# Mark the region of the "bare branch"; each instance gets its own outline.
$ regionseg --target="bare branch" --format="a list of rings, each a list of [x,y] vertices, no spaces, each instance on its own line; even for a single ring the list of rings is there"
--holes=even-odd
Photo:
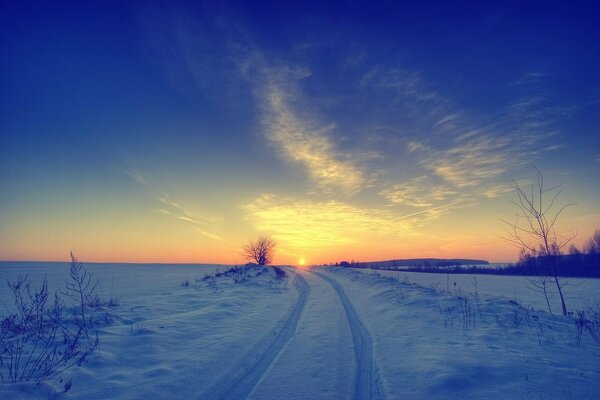
[[[537,167],[533,166],[536,172],[535,184],[531,186],[528,194],[515,180],[511,186],[515,191],[517,199],[511,202],[518,208],[514,224],[503,220],[510,228],[508,235],[505,239],[507,242],[528,252],[533,256],[544,257],[551,257],[550,262],[554,281],[560,296],[563,314],[567,315],[567,311],[562,291],[563,284],[557,275],[556,256],[561,255],[561,250],[574,238],[575,234],[564,235],[558,234],[555,229],[556,223],[566,208],[574,204],[570,203],[561,206],[557,211],[553,211],[561,192],[558,185],[548,188],[544,188],[544,177],[542,173]],[[544,294],[547,283],[545,279],[541,281],[537,281],[533,286],[544,289]],[[544,196],[550,196],[550,202],[545,206]]]
[[[266,265],[271,263],[273,258],[274,249],[276,244],[274,240],[269,237],[265,236],[261,236],[254,241],[250,241],[244,246],[242,254],[249,262],[253,262],[259,265]]]

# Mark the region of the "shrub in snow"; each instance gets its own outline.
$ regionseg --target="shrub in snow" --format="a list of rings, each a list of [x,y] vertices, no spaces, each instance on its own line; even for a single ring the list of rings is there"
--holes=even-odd
[[[243,266],[237,266],[231,267],[223,271],[219,269],[216,270],[214,274],[208,274],[201,278],[196,280],[196,282],[205,282],[210,286],[215,286],[219,282],[226,282],[231,279],[236,284],[244,282],[250,279],[254,279],[263,276],[267,277],[272,273],[275,277],[275,281],[280,282],[284,282],[287,276],[285,270],[280,267],[267,267],[253,263],[249,263]]]
[[[576,311],[576,318],[575,322],[577,330],[577,343],[579,344],[581,340],[581,336],[583,331],[589,332],[588,333],[596,343],[600,344],[600,302],[594,306],[589,307],[587,311],[581,310]]]
[[[276,275],[276,279],[281,280],[281,279],[285,279],[286,275],[286,273],[284,269],[280,267],[273,267],[274,270]]]
[[[99,284],[71,254],[72,259],[69,279],[61,296],[55,293],[52,301],[50,298],[46,278],[38,290],[32,288],[27,276],[21,276],[14,282],[7,282],[14,301],[14,311],[0,319],[0,382],[39,382],[56,377],[66,370],[85,361],[98,345],[97,312],[107,304],[96,296],[95,290]],[[66,306],[63,297],[71,300],[71,308]]]

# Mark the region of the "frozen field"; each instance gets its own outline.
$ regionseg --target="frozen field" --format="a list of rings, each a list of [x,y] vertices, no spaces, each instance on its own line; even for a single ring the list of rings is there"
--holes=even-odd
[[[159,291],[172,289],[186,280],[193,280],[207,273],[211,273],[218,268],[225,269],[227,266],[199,264],[127,264],[105,263],[83,263],[86,269],[101,281],[100,295],[110,296],[111,289],[114,296],[122,300],[133,298],[149,294],[155,294]],[[64,281],[68,278],[70,263],[62,262],[51,263],[35,262],[0,262],[0,288],[5,289],[7,279],[14,281],[19,275],[27,275],[34,285],[41,283],[46,276],[50,289],[58,290],[64,288]],[[0,294],[0,300],[6,301],[9,292],[1,289]]]
[[[85,266],[101,280],[103,296],[113,295],[120,302],[113,312],[113,320],[100,327],[100,344],[87,362],[62,374],[73,383],[68,393],[57,393],[55,398],[74,399],[480,399],[600,399],[600,346],[584,333],[578,345],[574,319],[539,311],[537,296],[519,286],[520,278],[477,276],[477,296],[473,296],[473,276],[439,275],[326,268],[308,270],[287,269],[287,279],[277,279],[273,270],[252,269],[242,276],[232,274],[201,280],[207,274],[213,273],[219,266],[167,265],[89,264]],[[35,284],[47,276],[50,287],[59,288],[68,273],[68,264],[20,264],[0,263],[0,280],[13,279],[20,273],[27,273]],[[0,398],[48,399],[50,389],[62,390],[60,381],[38,386],[0,384]],[[598,282],[588,281],[570,287],[568,301],[583,305],[598,299]],[[12,307],[6,285],[0,292],[3,309]]]
[[[382,276],[392,277],[403,283],[410,283],[429,288],[434,288],[439,291],[446,291],[457,295],[477,293],[481,296],[489,298],[494,297],[516,301],[526,307],[536,310],[548,310],[543,294],[532,286],[531,281],[536,279],[531,277],[460,274],[427,273],[362,269],[355,270],[363,273],[378,274]],[[570,310],[585,309],[589,306],[600,302],[600,279],[591,278],[587,279],[581,278],[560,278],[561,284],[564,284],[563,292],[567,306]],[[553,312],[561,313],[560,299],[553,282],[550,282],[548,289],[549,299]]]

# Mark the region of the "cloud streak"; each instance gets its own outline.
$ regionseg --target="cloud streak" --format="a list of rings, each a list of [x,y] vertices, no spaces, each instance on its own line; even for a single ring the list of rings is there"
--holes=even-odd
[[[131,178],[145,188],[145,189],[156,202],[161,204],[160,208],[156,208],[156,212],[160,214],[192,225],[197,232],[202,235],[213,240],[224,241],[222,237],[214,233],[207,230],[209,228],[214,229],[223,221],[223,217],[211,215],[193,210],[189,207],[182,205],[180,202],[176,201],[169,195],[165,191],[157,189],[152,185],[148,181],[139,171],[127,172]]]
[[[407,182],[400,184],[396,184],[381,191],[379,194],[389,200],[392,204],[403,205],[414,207],[432,207],[434,202],[444,201],[458,193],[447,185],[440,184],[436,185],[430,184],[430,180],[426,175],[411,179]]]
[[[318,187],[326,192],[339,191],[346,193],[353,193],[361,189],[365,183],[364,174],[355,162],[351,161],[352,157],[337,150],[330,136],[330,132],[336,128],[332,125],[321,127],[306,121],[309,118],[300,119],[290,105],[292,90],[285,90],[284,85],[271,77],[268,82],[260,92],[264,113],[263,121],[268,139],[276,145],[284,159],[301,163],[306,169],[312,181],[316,183]]]
[[[418,167],[416,177],[406,177],[402,171],[398,174],[404,178],[380,183],[378,194],[387,201],[389,207],[435,210],[440,206],[439,213],[416,211],[413,215],[431,220],[455,209],[473,206],[511,191],[509,184],[519,169],[532,163],[544,153],[561,148],[553,140],[557,133],[553,126],[557,116],[568,115],[570,110],[550,106],[541,94],[518,98],[495,115],[473,115],[455,106],[452,101],[429,86],[420,74],[396,67],[378,66],[364,74],[358,85],[365,95],[376,92],[386,95],[387,103],[398,109],[398,124],[406,124],[405,132],[413,132],[405,138],[405,157],[414,159]],[[526,74],[528,81],[537,81],[545,78],[541,73]]]
[[[261,50],[241,28],[223,18],[207,29],[202,27],[210,18],[201,21],[177,23],[169,39],[178,42],[174,48],[183,55],[186,67],[194,82],[212,81],[204,78],[205,65],[204,54],[212,55],[211,38],[218,38],[223,45],[218,57],[207,57],[225,64],[226,83],[236,82],[247,88],[257,103],[264,137],[285,163],[301,167],[311,184],[304,198],[265,194],[242,207],[258,230],[272,232],[281,240],[297,247],[321,247],[341,243],[353,243],[362,235],[396,235],[409,232],[456,209],[473,206],[486,199],[497,197],[507,191],[511,175],[516,169],[533,161],[538,154],[557,147],[551,142],[553,114],[541,97],[520,98],[495,116],[473,115],[457,106],[428,82],[421,73],[397,66],[364,65],[365,58],[346,68],[360,68],[345,93],[350,99],[333,95],[326,100],[352,110],[364,110],[375,126],[384,126],[382,143],[386,146],[381,153],[368,148],[351,151],[342,138],[359,143],[365,138],[343,125],[345,121],[329,121],[317,98],[307,99],[302,84],[312,78],[309,69],[281,60],[277,61]],[[161,201],[164,209],[181,221],[207,226],[216,222],[165,197]],[[543,74],[531,73],[523,78],[528,81],[543,80]],[[356,206],[358,197],[369,198],[367,207]],[[393,140],[397,145],[398,155],[391,150]],[[379,169],[367,163],[375,159]],[[371,132],[366,126],[358,126],[365,132]],[[196,43],[195,38],[203,34],[204,38]],[[399,173],[393,170],[396,159]],[[207,90],[201,85],[195,85],[200,90]]]
[[[366,208],[335,200],[317,201],[276,195],[267,193],[242,206],[258,229],[271,234],[278,240],[290,248],[316,250],[341,245],[359,243],[366,238],[388,240],[398,239],[412,234],[425,223],[439,217],[460,205],[453,201],[413,213],[403,214],[390,209],[376,208]],[[468,205],[463,201],[462,206]]]
[[[409,221],[394,221],[395,215],[388,211],[375,209],[364,209],[345,203],[332,200],[328,201],[314,201],[270,194],[264,194],[243,206],[259,230],[271,233],[279,240],[290,247],[300,249],[315,249],[328,247],[340,244],[348,244],[357,243],[364,235],[387,236],[391,235],[398,236],[411,230],[412,226]]]
[[[139,18],[151,48],[157,52],[175,84],[189,93],[189,81],[200,92],[211,97],[223,97],[222,90],[215,90],[215,85],[223,85],[226,92],[230,93],[243,87],[249,88],[258,102],[261,113],[260,120],[264,129],[264,136],[285,162],[302,165],[314,187],[326,193],[352,194],[360,190],[366,182],[365,174],[357,164],[358,155],[344,152],[337,147],[334,138],[335,124],[320,124],[316,114],[308,107],[300,105],[301,91],[297,82],[310,74],[307,70],[288,63],[276,63],[267,57],[239,25],[225,15],[215,14],[204,7],[200,14],[176,8],[165,11],[168,18],[158,18],[163,12],[155,7],[149,7]],[[216,48],[214,42],[222,43]]]

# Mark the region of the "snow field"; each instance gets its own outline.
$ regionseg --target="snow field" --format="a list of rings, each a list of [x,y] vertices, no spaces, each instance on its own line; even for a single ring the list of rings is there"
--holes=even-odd
[[[218,266],[89,265],[87,269],[101,278],[106,297],[108,281],[119,304],[113,311],[113,320],[101,325],[99,347],[82,367],[69,370],[64,379],[73,379],[70,392],[56,394],[56,399],[157,399],[174,398],[207,399],[500,399],[600,399],[600,348],[585,332],[578,343],[573,319],[523,306],[532,292],[520,293],[519,303],[502,297],[511,286],[508,277],[477,276],[477,297],[468,276],[453,276],[440,275],[357,270],[347,268],[287,269],[287,280],[277,280],[273,269],[255,268],[215,276]],[[13,279],[26,270],[35,286],[46,274],[50,287],[62,287],[69,267],[53,264],[0,265],[0,280]],[[53,396],[52,389],[61,390],[64,382],[51,382],[41,385],[0,385],[0,399],[46,399]],[[587,301],[598,292],[579,289],[579,302]],[[0,290],[0,298],[9,308],[10,294]]]
[[[73,380],[72,390],[60,396],[66,398],[105,399],[113,398],[126,399],[202,398],[216,381],[227,381],[232,370],[245,371],[260,357],[288,316],[298,297],[296,290],[286,287],[286,283],[276,281],[272,270],[238,284],[231,279],[220,279],[214,284],[206,282],[194,282],[187,288],[170,279],[166,285],[159,280],[151,280],[156,293],[148,295],[146,289],[133,289],[136,295],[124,295],[114,311],[114,322],[100,329],[100,343],[97,349],[82,367],[70,369],[65,376]],[[32,392],[27,390],[19,398],[48,398],[37,389]],[[0,398],[5,398],[3,390],[14,393],[16,389],[0,385]],[[196,276],[202,276],[204,271],[196,270]],[[132,274],[149,273],[136,270]],[[53,383],[56,389],[62,389],[59,384]]]
[[[374,337],[376,358],[388,398],[435,399],[491,398],[498,399],[597,399],[600,395],[600,347],[588,337],[583,338],[580,345],[576,344],[575,326],[572,319],[540,312],[535,313],[513,302],[496,298],[468,299],[465,308],[464,301],[454,296],[442,294],[432,289],[402,283],[392,277],[341,268],[333,268],[324,270],[341,284],[352,300],[359,315]]]
[[[439,291],[448,291],[456,295],[473,293],[477,291],[480,296],[487,297],[502,298],[515,301],[526,307],[530,307],[536,310],[547,310],[546,302],[542,293],[531,289],[530,281],[533,277],[515,276],[427,273],[362,269],[354,269],[360,272],[392,277],[403,283],[413,283],[425,287],[434,287]],[[600,303],[600,279],[588,278],[561,278],[561,282],[566,285],[563,290],[567,305],[570,310],[585,309],[589,306]],[[553,312],[560,312],[560,300],[555,287],[551,284],[548,288],[550,301]]]

